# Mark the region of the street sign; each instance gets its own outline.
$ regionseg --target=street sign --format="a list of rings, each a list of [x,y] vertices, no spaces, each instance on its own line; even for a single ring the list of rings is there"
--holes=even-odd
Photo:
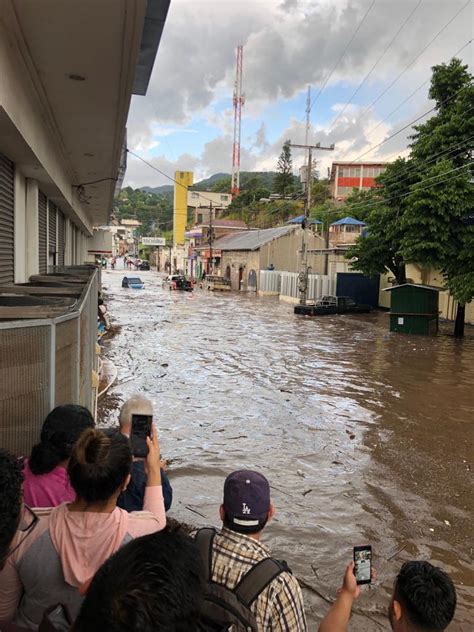
[[[145,246],[165,246],[166,242],[165,238],[161,237],[142,237],[141,240],[141,244]]]
[[[201,252],[201,257],[207,259],[211,258],[211,251],[209,250],[205,250]],[[221,250],[217,249],[213,249],[212,251],[212,255],[213,259],[215,257],[220,258],[221,256]]]

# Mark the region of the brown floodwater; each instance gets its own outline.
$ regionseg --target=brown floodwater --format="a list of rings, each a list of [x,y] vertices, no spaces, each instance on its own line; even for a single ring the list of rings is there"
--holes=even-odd
[[[104,272],[108,310],[121,331],[105,345],[104,355],[115,363],[119,370],[117,383],[100,403],[100,421],[109,425],[117,419],[117,407],[134,392],[142,392],[154,401],[163,456],[171,460],[170,475],[175,497],[170,515],[189,524],[217,524],[224,477],[235,468],[260,469],[269,478],[278,515],[265,531],[264,539],[277,557],[286,559],[297,576],[307,585],[304,594],[310,630],[315,628],[340,582],[354,545],[372,544],[378,576],[375,586],[365,589],[356,606],[351,629],[360,632],[390,628],[384,616],[395,576],[403,560],[426,559],[443,567],[456,583],[459,603],[451,631],[471,630],[474,600],[472,522],[473,492],[474,331],[470,327],[463,342],[443,333],[435,337],[415,337],[389,333],[387,314],[319,317],[312,319],[294,316],[292,307],[272,298],[195,291],[191,294],[163,290],[156,272],[139,273],[146,285],[143,291],[124,290],[119,286],[124,272]]]

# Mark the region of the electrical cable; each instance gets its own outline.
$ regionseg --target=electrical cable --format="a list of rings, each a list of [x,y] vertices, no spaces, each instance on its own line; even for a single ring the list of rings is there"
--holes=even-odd
[[[457,176],[449,178],[434,183],[426,187],[418,188],[409,192],[397,195],[378,201],[374,201],[367,203],[362,202],[349,207],[348,208],[351,212],[369,209],[388,202],[414,194],[416,192],[426,190],[444,182],[455,180]],[[474,164],[474,161],[461,166],[436,175],[426,179],[425,182],[446,175],[446,174],[461,170]],[[340,213],[342,209],[329,209],[325,211],[327,214],[334,213]]]
[[[464,140],[460,143],[455,144],[440,152],[436,153],[427,161],[423,163],[423,167],[429,165],[434,162],[437,162],[439,157],[445,154],[449,154],[458,149],[469,149],[471,146],[464,147],[463,145],[469,141],[474,139],[474,135]],[[407,164],[407,168],[403,170],[398,174],[391,177],[384,181],[383,187],[390,183],[397,180],[400,176],[406,174],[411,170],[411,166]],[[421,169],[418,173],[422,173],[426,171],[426,169]],[[405,178],[400,181],[401,183],[407,180]]]
[[[153,165],[145,159],[140,156],[133,151],[127,148],[126,151],[165,177],[176,184],[187,190],[188,190],[188,187],[177,180],[163,171]],[[208,201],[212,204],[215,204],[215,200],[211,200],[211,199],[204,196],[198,191],[196,191],[201,199]]]
[[[351,161],[351,162],[355,162],[361,158],[369,153],[374,149],[384,144],[412,125],[420,120],[430,113],[437,109],[442,105],[446,103],[457,96],[461,92],[471,86],[473,84],[469,84],[464,86],[453,95],[449,97],[440,103],[434,106],[416,118],[411,121],[400,129],[395,132],[382,141],[370,147],[364,152]],[[473,109],[474,105],[466,111],[466,113]],[[345,157],[349,150],[342,156],[341,159]]]
[[[454,15],[437,33],[424,47],[418,54],[395,78],[360,114],[361,117],[374,105],[389,91],[407,71],[419,58],[427,49],[444,31],[465,8],[470,4],[471,0],[467,0],[467,1]]]
[[[309,110],[310,112],[312,108],[325,88],[336,69],[344,57],[347,51],[354,40],[357,34],[368,16],[375,4],[375,0],[373,0],[353,34],[336,63],[326,78],[323,84],[319,90],[315,98],[310,102]]]
[[[119,178],[115,177],[105,177],[100,179],[88,182],[81,183],[74,185],[73,186],[73,187],[78,188],[99,183],[106,181],[112,181],[117,182]]]
[[[330,130],[334,127],[336,123],[340,118],[347,108],[352,102],[354,98],[371,75],[372,73],[384,57],[400,33],[420,6],[422,0],[418,0],[418,4],[411,11],[388,44],[381,55],[374,64],[355,90],[349,100],[338,114],[335,119],[330,126]]]
[[[397,111],[423,87],[430,82],[431,78],[428,78],[421,84],[407,97],[383,119],[379,123],[369,130],[366,134],[368,136],[379,127]],[[454,53],[450,58],[456,57],[461,51],[473,42],[473,39],[471,39]]]

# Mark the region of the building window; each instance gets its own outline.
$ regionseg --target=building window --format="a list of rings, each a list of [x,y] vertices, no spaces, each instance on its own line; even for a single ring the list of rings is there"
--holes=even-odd
[[[203,222],[203,215],[202,213],[198,213],[197,218],[197,223],[199,224]]]

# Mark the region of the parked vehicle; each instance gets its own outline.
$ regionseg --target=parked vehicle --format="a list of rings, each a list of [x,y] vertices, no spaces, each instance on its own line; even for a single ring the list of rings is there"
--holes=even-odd
[[[191,282],[183,275],[168,275],[163,282],[163,287],[164,289],[168,288],[170,290],[193,291],[193,287]]]
[[[122,280],[122,288],[139,289],[143,289],[144,285],[144,282],[138,277],[129,277],[125,276]]]
[[[150,265],[149,261],[145,260],[144,260],[142,261],[141,262],[139,268],[142,271],[149,271],[150,269]]]
[[[294,309],[294,314],[313,316],[332,314],[334,314],[368,313],[372,311],[372,307],[368,305],[358,304],[350,297],[338,296],[323,296],[314,304],[296,305]]]

